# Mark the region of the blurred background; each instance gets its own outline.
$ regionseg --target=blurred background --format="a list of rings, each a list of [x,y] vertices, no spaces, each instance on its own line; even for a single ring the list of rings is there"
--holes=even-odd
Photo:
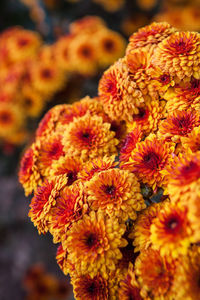
[[[40,237],[28,218],[29,203],[30,198],[25,197],[17,177],[19,166],[19,162],[24,150],[34,140],[34,133],[40,120],[48,110],[56,104],[65,103],[71,103],[87,95],[95,97],[97,93],[98,81],[104,70],[116,60],[123,56],[129,35],[154,21],[166,21],[180,30],[200,31],[200,0],[82,0],[0,0],[0,7],[0,296],[0,300],[47,299],[73,299],[73,294],[68,279],[63,275],[58,266],[55,258],[57,250],[49,235]]]

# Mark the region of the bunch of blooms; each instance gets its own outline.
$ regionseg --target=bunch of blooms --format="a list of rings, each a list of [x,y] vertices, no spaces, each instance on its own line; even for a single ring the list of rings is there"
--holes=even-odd
[[[70,274],[76,299],[148,299],[198,299],[200,292],[199,276],[200,272],[200,184],[200,116],[199,112],[200,96],[200,34],[193,32],[179,32],[167,23],[154,23],[141,29],[130,37],[125,56],[112,65],[103,75],[99,83],[98,97],[92,99],[87,97],[71,105],[62,105],[52,108],[41,121],[37,130],[35,141],[26,151],[22,159],[19,174],[19,179],[25,190],[26,196],[35,191],[30,206],[29,216],[40,233],[52,233],[54,243],[59,243],[57,254],[57,261],[64,274]]]
[[[108,29],[102,20],[97,17],[86,17],[75,22],[70,25],[70,33],[59,39],[52,45],[43,44],[41,38],[37,33],[17,27],[12,28],[5,31],[0,35],[0,83],[1,87],[0,96],[0,143],[5,142],[13,144],[20,144],[24,142],[27,137],[29,118],[39,117],[47,102],[51,100],[56,92],[64,88],[69,77],[73,74],[79,74],[85,76],[91,76],[96,74],[100,68],[104,68],[124,53],[125,47],[125,41],[119,34]]]

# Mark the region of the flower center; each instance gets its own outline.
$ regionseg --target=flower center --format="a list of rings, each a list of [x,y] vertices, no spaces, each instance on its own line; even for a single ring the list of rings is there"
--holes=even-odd
[[[146,154],[143,158],[143,160],[145,164],[145,166],[149,168],[150,169],[157,169],[159,166],[160,158],[157,154],[153,152],[150,152]]]
[[[51,78],[52,77],[52,73],[51,70],[47,69],[43,69],[42,72],[42,77],[47,78]]]
[[[107,40],[104,42],[104,46],[107,51],[112,51],[114,48],[114,44],[112,40]]]
[[[90,249],[95,248],[97,247],[99,243],[97,235],[94,233],[89,233],[86,237],[86,238],[85,242],[88,248]]]
[[[12,120],[11,115],[7,112],[5,111],[1,113],[0,116],[0,121],[5,124],[7,123],[7,124],[11,122]]]
[[[106,194],[110,195],[114,195],[116,190],[116,187],[112,185],[106,185],[105,187],[104,185],[104,190]]]
[[[77,172],[69,171],[67,174],[68,180],[67,185],[71,185],[73,182],[77,180]]]

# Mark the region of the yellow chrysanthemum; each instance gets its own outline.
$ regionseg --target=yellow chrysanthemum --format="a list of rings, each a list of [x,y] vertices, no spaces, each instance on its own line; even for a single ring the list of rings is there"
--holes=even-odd
[[[144,210],[139,213],[133,227],[133,230],[128,237],[133,239],[133,244],[135,247],[135,252],[147,250],[151,245],[152,243],[150,238],[151,234],[150,228],[153,221],[157,216],[159,212],[162,208],[163,207],[163,203],[155,203],[148,207]]]
[[[129,218],[134,220],[136,217],[136,211],[140,211],[141,209],[145,208],[145,204],[142,196],[140,190],[140,186],[135,175],[125,170],[113,169],[100,172],[94,175],[90,181],[86,185],[86,191],[88,195],[88,201],[91,205],[91,208],[95,210],[101,210],[110,216],[116,216],[125,221]]]
[[[116,32],[110,30],[104,29],[103,30],[99,30],[95,35],[93,40],[96,46],[98,55],[99,65],[103,67],[108,66],[116,61],[116,60],[124,55],[126,44],[126,42],[122,36]]]
[[[175,273],[175,277],[173,289],[174,293],[174,299],[179,300],[185,299],[186,300],[195,300],[199,299],[200,291],[199,277],[200,271],[200,253],[198,247],[192,247],[187,256],[183,256],[177,265],[176,271]]]
[[[192,76],[197,79],[200,79],[200,74],[199,69],[200,63],[199,59],[200,51],[200,34],[193,32],[177,32],[162,41],[155,50],[153,59],[153,63],[161,68],[165,72],[169,73],[170,75],[178,77],[178,79],[182,80],[186,77],[190,77]]]
[[[197,127],[193,128],[193,130],[186,136],[188,137],[181,137],[181,143],[185,151],[188,151],[189,148],[192,152],[195,152],[200,151],[200,126]]]
[[[67,154],[71,155],[78,156],[85,161],[90,158],[94,158],[98,156],[111,155],[116,153],[116,145],[118,144],[118,140],[114,137],[115,133],[110,130],[110,123],[104,123],[102,118],[97,116],[91,116],[87,113],[84,117],[75,118],[66,128],[63,138],[64,150]]]
[[[150,296],[150,299],[172,299],[174,298],[170,298],[171,290],[172,285],[174,281],[174,271],[175,267],[174,262],[169,262],[164,258],[160,255],[159,251],[154,250],[150,247],[149,249],[140,253],[136,260],[135,265],[135,272],[138,277],[138,280],[140,284],[142,289],[141,291],[142,299],[147,299],[146,296],[147,292]]]
[[[131,79],[125,60],[120,59],[104,73],[99,83],[99,100],[103,103],[104,109],[111,119],[112,120],[118,120],[116,121],[123,120],[132,121],[132,115],[138,113],[137,107],[141,105],[144,101],[140,91],[138,90],[135,82]]]
[[[108,279],[108,275],[107,270],[115,270],[116,266],[116,262],[123,257],[118,247],[123,247],[127,244],[126,240],[121,237],[125,231],[125,225],[119,224],[117,218],[110,218],[106,216],[100,212],[95,213],[93,210],[89,215],[84,215],[83,219],[78,221],[77,223],[73,225],[69,232],[67,240],[63,244],[69,253],[68,258],[71,262],[75,264],[77,273],[80,274],[88,274],[92,277],[96,276],[98,272],[103,275],[104,278]]]
[[[22,95],[21,104],[22,108],[27,115],[31,117],[35,117],[39,116],[43,109],[45,104],[45,100],[43,96],[34,89],[28,86],[24,86],[24,87],[22,90]]]
[[[150,230],[151,230],[151,234],[150,238],[152,243],[152,247],[157,250],[159,250],[161,255],[176,258],[180,255],[186,254],[190,245],[191,239],[193,233],[192,231],[190,222],[189,222],[187,209],[184,207],[180,207],[176,205],[167,202],[161,210],[153,220]]]
[[[148,50],[156,48],[157,45],[173,33],[175,32],[175,29],[167,23],[166,22],[162,22],[158,23],[155,22],[150,25],[140,28],[137,32],[130,36],[129,40],[129,44],[127,48],[127,53],[131,50],[145,47]]]
[[[61,38],[57,41],[53,47],[53,51],[57,65],[61,68],[66,71],[71,71],[73,70],[73,66],[69,52],[70,51],[69,49],[71,45],[71,41],[75,38],[74,35],[69,34]]]
[[[161,172],[166,166],[172,158],[172,152],[174,152],[174,144],[166,142],[162,140],[158,140],[155,135],[151,134],[143,141],[137,143],[135,148],[132,152],[128,162],[123,164],[122,163],[122,168],[127,169],[135,173],[139,180],[150,185],[154,189],[160,186],[165,186],[167,182],[165,176]]]

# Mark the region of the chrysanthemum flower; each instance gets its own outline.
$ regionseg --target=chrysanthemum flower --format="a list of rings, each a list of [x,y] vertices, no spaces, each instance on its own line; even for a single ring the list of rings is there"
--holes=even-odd
[[[109,299],[110,295],[109,281],[111,280],[103,278],[103,276],[98,273],[96,276],[92,277],[89,274],[77,276],[72,276],[72,280],[74,295],[77,300],[86,300],[90,299],[95,300],[105,300]]]
[[[157,216],[159,212],[162,208],[164,203],[160,202],[162,203],[155,203],[148,207],[144,210],[139,213],[133,227],[133,230],[128,237],[133,239],[133,244],[135,247],[135,251],[141,251],[146,250],[150,247],[152,243],[150,239],[151,233],[150,228],[153,221]]]
[[[57,125],[66,113],[70,111],[70,114],[72,114],[72,112],[71,105],[63,104],[61,105],[57,105],[50,109],[44,116],[40,122],[36,131],[36,138],[47,137],[56,131]],[[70,118],[70,121],[74,120],[73,119],[72,115]]]
[[[55,92],[62,88],[66,81],[66,74],[59,68],[55,68],[55,66],[49,63],[45,63],[41,61],[37,62],[32,66],[31,71],[32,85],[33,83],[34,88],[45,95],[50,95]]]
[[[163,172],[167,178],[168,182],[168,192],[173,202],[179,202],[189,204],[194,195],[195,198],[198,194],[200,182],[200,153],[199,151],[195,153],[186,153],[183,155],[179,155],[179,157],[174,157],[172,161]]]
[[[22,108],[28,116],[33,117],[35,117],[39,116],[44,107],[45,102],[42,96],[42,95],[32,88],[28,86],[25,86],[22,90],[22,95],[21,104]]]
[[[170,112],[171,112],[178,109],[181,110],[185,110],[191,108],[193,108],[199,110],[200,108],[200,80],[199,80],[192,78],[191,81],[184,84],[185,85],[181,84],[175,86],[174,89],[169,89],[165,95],[162,97],[167,100],[167,104],[166,107],[169,113]]]
[[[64,145],[62,142],[61,136],[58,134],[53,134],[48,137],[49,138],[43,139],[41,141],[41,146],[39,150],[38,159],[38,168],[39,168],[42,175],[43,176],[49,176],[50,174],[51,166],[53,162],[58,160],[61,156],[65,156]]]
[[[66,276],[67,275],[75,271],[75,265],[74,265],[68,261],[70,260],[66,259],[68,258],[68,254],[67,250],[64,250],[62,246],[62,244],[60,244],[57,249],[56,258],[58,264],[60,268]]]
[[[113,169],[103,171],[94,175],[90,181],[86,183],[86,191],[88,195],[88,201],[91,205],[92,209],[97,210],[101,210],[111,216],[116,216],[120,218],[124,221],[129,218],[134,219],[136,218],[136,211],[140,211],[141,209],[145,208],[145,204],[140,190],[140,186],[135,175],[125,170]]]
[[[115,161],[115,155],[110,156],[98,157],[97,158],[90,160],[84,164],[83,168],[80,171],[78,175],[78,179],[79,179],[83,182],[89,181],[95,174],[105,170],[112,169],[116,167],[118,163],[116,162]]]
[[[61,156],[59,159],[53,162],[51,168],[50,172],[51,176],[63,175],[67,177],[68,181],[67,180],[67,185],[72,185],[78,178],[79,172],[82,170],[83,166],[82,160],[80,158],[71,156]]]
[[[104,29],[103,30],[99,30],[95,35],[94,39],[93,40],[96,45],[98,53],[99,58],[98,58],[100,66],[104,67],[109,65],[114,62],[119,58],[123,56],[125,51],[126,43],[124,39],[121,35],[116,32],[110,30]]]
[[[195,32],[177,32],[162,41],[155,50],[153,59],[153,63],[161,68],[165,72],[169,73],[170,75],[178,77],[178,79],[182,80],[186,77],[190,77],[192,76],[197,79],[200,79],[200,75],[199,68],[200,64],[199,60],[200,50],[200,34]]]
[[[171,287],[173,283],[174,279],[174,271],[175,267],[173,262],[168,262],[160,255],[159,251],[156,251],[151,248],[140,253],[136,260],[135,265],[135,272],[138,277],[138,281],[140,282],[142,289],[141,294],[143,295],[148,292],[152,297],[150,298],[161,299],[170,299]]]
[[[82,220],[79,220],[76,224],[72,225],[72,227],[69,232],[67,240],[63,242],[63,246],[67,249],[69,253],[68,257],[70,261],[76,265],[76,269],[77,273],[88,274],[92,277],[96,276],[99,271],[107,280],[108,276],[107,270],[115,270],[117,261],[122,258],[122,254],[118,248],[126,246],[127,242],[122,237],[125,231],[125,225],[119,224],[117,218],[110,218],[106,216],[100,212],[91,211],[89,215],[84,215]]]
[[[140,48],[144,47],[148,50],[154,48],[162,41],[175,32],[175,29],[167,23],[166,22],[162,22],[158,23],[155,22],[150,25],[141,28],[129,38],[129,42],[130,42],[127,48],[127,53],[131,50]]]
[[[43,185],[38,187],[31,201],[30,207],[29,216],[35,227],[36,226],[37,227],[39,234],[44,233],[46,233],[49,229],[49,212],[52,207],[56,205],[56,199],[59,195],[60,190],[65,186],[67,181],[66,177],[58,176],[58,177],[54,179],[49,181],[45,181]]]
[[[73,70],[73,66],[69,52],[69,47],[72,45],[70,44],[74,37],[74,35],[70,34],[68,34],[58,40],[53,47],[53,51],[55,58],[56,62],[58,66],[66,71],[71,71]]]
[[[9,103],[1,103],[0,108],[0,138],[5,138],[13,134],[17,131],[17,129],[21,128],[22,125],[24,121],[24,116],[22,110],[21,112],[19,108],[17,105]]]
[[[200,292],[199,276],[200,272],[200,255],[198,247],[192,247],[187,256],[183,256],[181,260],[177,265],[177,269],[176,270],[175,275],[176,281],[175,279],[173,289],[174,293],[174,299],[179,300],[186,299],[191,300],[195,300],[199,298]]]
[[[57,197],[55,206],[51,209],[50,214],[51,221],[50,222],[49,229],[53,236],[54,243],[60,242],[66,238],[66,234],[69,229],[73,223],[77,222],[83,215],[87,210],[88,207],[85,201],[83,190],[83,186],[80,182],[71,186],[64,186],[60,192],[58,197]]]
[[[118,291],[119,293],[119,299],[124,300],[134,299],[135,300],[141,300],[143,299],[140,294],[140,287],[136,279],[136,277],[133,269],[134,269],[132,264],[130,264],[128,269],[127,273],[124,278],[120,283],[120,287]]]
[[[54,51],[53,53],[54,44],[50,45],[43,45],[40,49],[38,55],[38,59],[46,63],[51,63],[53,62],[55,58],[54,57]]]
[[[103,104],[105,111],[109,116],[113,120],[127,120],[132,121],[132,115],[138,113],[137,107],[141,105],[144,100],[140,92],[137,88],[136,84],[130,77],[128,69],[126,64],[124,60],[120,59],[104,73],[99,83],[99,94],[100,100]]]
[[[139,126],[135,128],[129,133],[127,135],[123,141],[121,146],[120,153],[120,162],[123,163],[128,162],[131,155],[131,153],[135,148],[137,143],[141,141],[142,137],[143,134],[140,126]]]
[[[97,116],[91,116],[87,113],[84,117],[75,118],[66,128],[63,138],[64,149],[67,154],[71,155],[78,156],[85,161],[89,158],[94,158],[98,156],[111,155],[116,153],[116,145],[118,144],[118,140],[114,138],[115,134],[114,132],[110,131],[110,123],[104,123],[102,118]]]
[[[154,189],[159,186],[162,186],[166,184],[165,176],[162,175],[161,172],[166,166],[169,162],[172,157],[171,155],[174,150],[173,144],[166,142],[162,140],[158,140],[155,135],[151,134],[143,141],[137,143],[135,148],[132,152],[128,162],[123,164],[121,168],[127,169],[135,173],[139,180],[150,185]]]
[[[168,115],[167,119],[163,120],[160,124],[158,133],[158,137],[176,142],[180,142],[180,138],[184,136],[188,136],[188,135],[194,128],[199,126],[200,124],[200,118],[199,114],[196,110],[192,110],[182,111],[177,110],[172,113]]]
[[[72,34],[79,35],[81,31],[82,32],[95,33],[100,30],[106,26],[103,19],[97,16],[87,16],[85,17],[84,17],[71,23],[69,27]]]
[[[148,96],[144,96],[145,102],[137,109],[139,110],[138,114],[131,115],[133,119],[132,122],[127,122],[127,131],[131,131],[140,127],[142,132],[146,135],[153,132],[157,131],[159,122],[165,115],[165,103],[164,101],[154,100],[150,97]]]
[[[10,59],[15,62],[25,60],[35,56],[41,44],[41,40],[39,35],[35,32],[30,31],[19,28],[17,28],[17,30],[14,35],[7,40],[7,46],[8,50]]]
[[[74,39],[71,42],[69,52],[73,66],[73,70],[81,74],[86,75],[94,75],[97,69],[97,53],[96,48],[93,42],[90,37],[90,35],[85,33],[86,34],[79,35]]]
[[[33,192],[36,188],[36,187],[42,183],[42,180],[41,175],[36,164],[38,156],[38,152],[39,148],[38,147],[38,143],[34,143],[31,147],[26,150],[20,163],[19,178],[19,180],[23,187],[25,191],[25,195],[27,196]]]
[[[188,137],[181,137],[181,143],[185,151],[188,151],[189,148],[192,152],[195,152],[200,151],[200,125],[199,127],[195,127],[187,136]]]
[[[167,202],[160,212],[158,212],[157,217],[153,219],[152,224],[150,229],[151,231],[151,238],[152,244],[155,249],[159,250],[162,256],[171,256],[174,258],[176,258],[180,255],[186,254],[191,241],[192,233],[191,225],[188,219],[188,213],[187,208],[178,206]]]

